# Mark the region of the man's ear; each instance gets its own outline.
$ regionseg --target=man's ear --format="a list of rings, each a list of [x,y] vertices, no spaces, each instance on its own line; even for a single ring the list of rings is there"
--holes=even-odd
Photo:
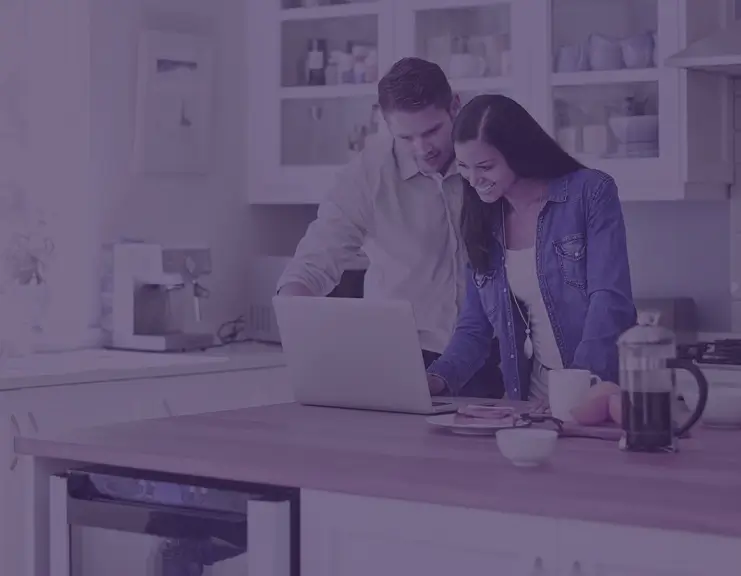
[[[454,94],[453,99],[451,103],[450,112],[452,118],[456,117],[460,111],[462,106],[461,105],[460,94]]]

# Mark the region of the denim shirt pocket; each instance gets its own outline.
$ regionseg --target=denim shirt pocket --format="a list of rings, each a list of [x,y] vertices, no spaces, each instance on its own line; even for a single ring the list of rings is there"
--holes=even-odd
[[[565,283],[584,292],[587,286],[586,253],[586,237],[584,233],[577,233],[566,236],[559,240],[553,242],[563,277]]]

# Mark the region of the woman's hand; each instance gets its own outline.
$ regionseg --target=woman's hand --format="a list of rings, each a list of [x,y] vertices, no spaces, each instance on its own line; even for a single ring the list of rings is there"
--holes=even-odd
[[[427,380],[431,396],[440,395],[444,391],[446,387],[445,381],[441,378],[435,375],[431,374],[427,374]]]
[[[591,387],[585,400],[579,405],[572,409],[571,413],[577,423],[586,426],[598,425],[603,423],[614,417],[615,408],[614,407],[615,401],[611,399],[616,395],[619,401],[620,388],[617,384],[610,382],[604,381],[598,383]],[[613,406],[611,411],[611,402]]]

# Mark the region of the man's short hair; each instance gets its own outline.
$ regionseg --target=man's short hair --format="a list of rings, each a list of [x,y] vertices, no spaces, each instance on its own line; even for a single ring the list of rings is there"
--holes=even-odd
[[[453,99],[452,89],[445,74],[437,64],[420,58],[408,57],[397,61],[378,83],[378,102],[383,113],[387,113],[395,110],[413,112],[432,106],[446,110],[450,109]]]

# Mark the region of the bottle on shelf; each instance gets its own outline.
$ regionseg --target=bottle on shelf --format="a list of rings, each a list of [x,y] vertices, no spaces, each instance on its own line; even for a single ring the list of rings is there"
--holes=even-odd
[[[326,39],[311,39],[308,44],[308,48],[306,64],[307,80],[307,84],[313,86],[326,85],[326,77],[325,70],[327,63],[327,43]]]

